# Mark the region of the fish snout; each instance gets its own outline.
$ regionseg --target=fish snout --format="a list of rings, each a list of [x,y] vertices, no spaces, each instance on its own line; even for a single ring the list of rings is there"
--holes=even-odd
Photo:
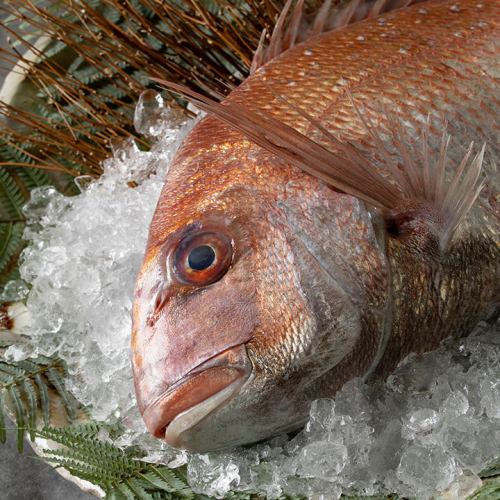
[[[177,448],[187,448],[183,439],[183,434],[196,425],[209,415],[225,405],[239,393],[241,389],[252,373],[252,365],[247,354],[244,343],[240,345],[227,349],[197,366],[169,388],[158,398],[144,410],[143,417],[148,431],[156,437],[162,438],[170,445]]]

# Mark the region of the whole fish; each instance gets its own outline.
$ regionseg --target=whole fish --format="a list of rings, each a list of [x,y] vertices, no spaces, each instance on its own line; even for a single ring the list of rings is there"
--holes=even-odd
[[[144,261],[137,282],[133,316],[133,366],[138,404],[149,431],[176,447],[202,451],[250,443],[303,425],[313,399],[333,396],[345,382],[357,376],[369,381],[387,375],[410,352],[420,353],[436,348],[445,337],[467,335],[479,321],[493,317],[498,303],[499,250],[498,195],[495,186],[495,163],[499,157],[499,37],[500,1],[470,0],[385,1],[352,3],[335,17],[334,30],[327,32],[328,2],[307,27],[297,7],[287,25],[282,14],[267,50],[259,46],[250,77],[220,103],[170,83],[169,88],[185,93],[199,108],[209,112],[189,133],[170,167],[151,225]]]

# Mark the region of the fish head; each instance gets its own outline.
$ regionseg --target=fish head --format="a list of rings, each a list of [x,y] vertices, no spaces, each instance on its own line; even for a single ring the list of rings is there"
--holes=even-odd
[[[373,285],[373,273],[383,273],[385,262],[366,209],[352,197],[335,192],[292,167],[277,163],[275,158],[209,116],[198,123],[189,134],[171,166],[151,224],[146,255],[137,280],[134,305],[132,343],[134,378],[139,408],[149,431],[173,446],[194,451],[206,451],[249,443],[298,427],[304,422],[312,399],[329,396],[348,379],[364,370],[376,351],[377,333],[364,333],[364,348],[359,348],[366,321],[362,308],[369,302],[376,308],[385,300],[374,293],[369,299],[364,289]],[[370,354],[355,355],[356,349]]]

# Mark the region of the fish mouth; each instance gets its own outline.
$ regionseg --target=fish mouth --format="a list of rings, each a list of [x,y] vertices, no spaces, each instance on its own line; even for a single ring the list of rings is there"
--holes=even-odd
[[[204,362],[193,369],[145,409],[143,416],[148,431],[156,437],[162,438],[171,446],[178,448],[186,448],[182,435],[209,415],[228,403],[233,397],[237,395],[252,373],[251,363],[247,355],[245,345],[243,344],[228,349]]]

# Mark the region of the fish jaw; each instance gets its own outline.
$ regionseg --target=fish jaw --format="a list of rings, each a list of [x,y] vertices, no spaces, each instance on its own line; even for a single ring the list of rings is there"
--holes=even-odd
[[[217,283],[197,293],[169,297],[156,311],[157,296],[162,293],[166,278],[161,263],[164,259],[163,251],[154,251],[146,261],[137,283],[134,306],[132,339],[133,355],[132,360],[137,399],[141,414],[192,375],[196,374],[202,366],[210,362],[215,363],[217,357],[248,341],[253,333],[257,316],[252,303],[253,291],[251,282],[240,280],[230,281],[229,289],[224,289],[223,283]],[[220,379],[215,385],[221,388],[222,380],[233,381],[230,372],[223,372],[220,366],[216,369],[214,363],[213,372],[217,371]],[[193,315],[190,311],[196,311],[198,315]]]
[[[238,394],[252,373],[252,366],[243,344],[227,350],[203,363],[191,371],[176,384],[167,390],[163,395],[144,410],[143,416],[147,429],[155,436],[164,439],[172,447],[189,449],[189,442],[184,440],[182,436],[203,419],[226,404]]]

